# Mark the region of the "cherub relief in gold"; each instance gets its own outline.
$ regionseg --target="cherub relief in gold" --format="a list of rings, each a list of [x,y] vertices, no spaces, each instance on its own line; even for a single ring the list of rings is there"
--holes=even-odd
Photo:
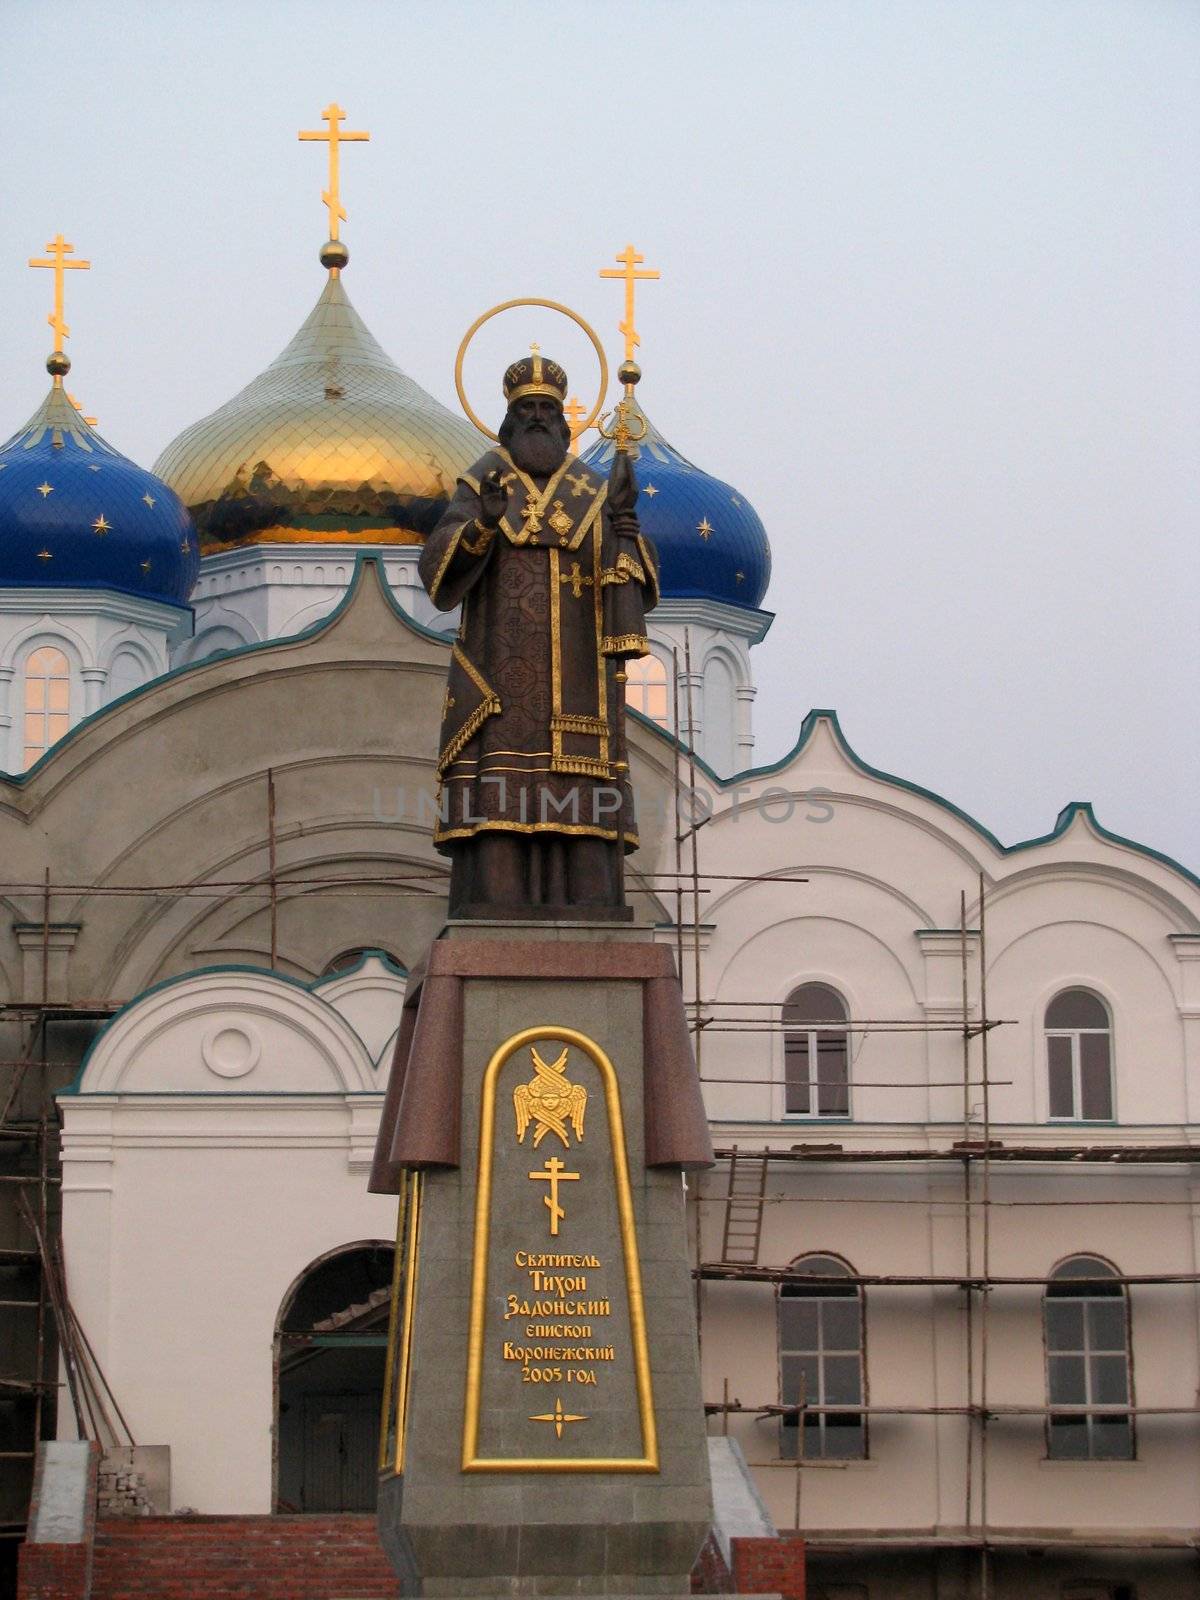
[[[570,1083],[563,1070],[569,1053],[566,1047],[551,1065],[539,1055],[537,1047],[530,1047],[535,1075],[528,1083],[517,1084],[513,1092],[517,1138],[522,1143],[531,1121],[535,1124],[533,1148],[537,1148],[548,1132],[556,1133],[566,1149],[570,1147],[566,1124],[571,1125],[577,1144],[582,1142],[588,1093],[583,1085]]]

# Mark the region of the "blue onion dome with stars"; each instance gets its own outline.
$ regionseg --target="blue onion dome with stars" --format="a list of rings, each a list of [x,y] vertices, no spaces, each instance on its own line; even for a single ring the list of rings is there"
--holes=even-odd
[[[770,580],[771,554],[766,530],[756,511],[739,491],[695,466],[665,439],[635,402],[630,403],[630,417],[644,420],[646,432],[634,449],[639,495],[636,508],[643,529],[655,543],[659,555],[662,597],[716,600],[749,609],[759,608]],[[607,472],[616,445],[602,438],[582,455],[591,467]]]
[[[165,483],[115,450],[85,421],[62,387],[60,371],[49,394],[30,421],[0,449],[0,588],[99,588],[184,607],[198,575],[198,545],[192,520],[180,499]],[[61,354],[51,358],[64,370],[69,364]]]

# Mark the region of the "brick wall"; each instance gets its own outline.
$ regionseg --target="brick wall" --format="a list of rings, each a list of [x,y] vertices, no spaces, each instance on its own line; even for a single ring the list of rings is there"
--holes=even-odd
[[[331,1516],[194,1517],[103,1519],[97,1525],[91,1600],[247,1600],[335,1600],[348,1595],[360,1600],[395,1600],[400,1588],[380,1545],[374,1515]]]
[[[691,1574],[691,1592],[695,1595],[726,1595],[734,1592],[732,1577],[716,1538],[710,1533],[702,1549]]]
[[[774,1538],[735,1537],[731,1540],[733,1589],[740,1594],[779,1594],[786,1600],[805,1600],[805,1541],[797,1536],[782,1535]]]
[[[21,1548],[18,1560],[18,1600],[88,1600],[92,1550],[87,1544],[34,1544],[26,1543]]]
[[[374,1515],[105,1519],[97,1522],[90,1586],[87,1545],[26,1545],[21,1553],[19,1600],[237,1600],[336,1600],[352,1594],[358,1600],[396,1600],[400,1589],[380,1545]],[[780,1594],[784,1600],[805,1600],[804,1541],[798,1537],[734,1538],[731,1574],[712,1538],[705,1545],[693,1574],[693,1591],[700,1594]]]

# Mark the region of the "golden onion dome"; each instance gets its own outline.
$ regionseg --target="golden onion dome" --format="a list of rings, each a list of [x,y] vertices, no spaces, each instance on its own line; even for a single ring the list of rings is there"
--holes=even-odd
[[[334,543],[415,544],[429,532],[453,492],[456,477],[485,451],[489,442],[406,376],[380,347],[350,303],[338,273],[332,273],[315,307],[284,352],[243,390],[215,412],[187,428],[161,454],[153,470],[177,492],[196,520],[203,554],[259,543]]]

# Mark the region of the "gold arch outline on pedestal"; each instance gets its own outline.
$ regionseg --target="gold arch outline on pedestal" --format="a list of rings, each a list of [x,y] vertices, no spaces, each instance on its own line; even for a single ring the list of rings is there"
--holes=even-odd
[[[611,1060],[599,1045],[575,1029],[547,1024],[525,1029],[507,1039],[492,1055],[482,1081],[478,1166],[461,1471],[465,1472],[628,1472],[657,1473],[660,1469],[640,1267],[618,1080]],[[643,1453],[640,1457],[480,1457],[477,1452],[481,1402],[497,1082],[503,1066],[521,1049],[549,1038],[579,1049],[599,1071],[604,1086],[629,1312],[629,1319]]]
[[[573,434],[573,440],[582,436],[595,422],[600,413],[607,393],[609,378],[607,359],[598,335],[582,317],[564,304],[540,297],[518,297],[500,303],[481,314],[471,325],[462,339],[456,357],[454,374],[456,391],[464,412],[475,427],[492,440],[498,442],[498,434],[486,426],[475,413],[467,398],[463,381],[463,366],[467,348],[477,332],[491,318],[507,310],[522,306],[539,306],[562,314],[577,324],[588,337],[598,357],[600,368],[600,385],[597,399],[583,426]]]
[[[411,1353],[416,1296],[420,1234],[420,1214],[422,1175],[421,1171],[403,1171],[401,1175],[396,1242],[389,1316],[389,1326],[380,1436],[379,1470],[403,1473],[405,1463],[411,1372]]]

